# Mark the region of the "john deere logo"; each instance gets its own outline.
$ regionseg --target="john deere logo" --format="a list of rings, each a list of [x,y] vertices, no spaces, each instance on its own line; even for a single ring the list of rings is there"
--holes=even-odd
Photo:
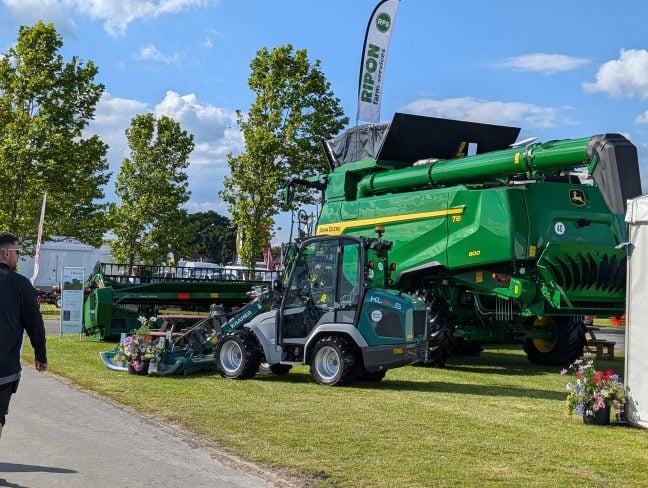
[[[391,25],[391,18],[388,13],[382,12],[377,17],[376,22],[376,26],[378,30],[382,33],[386,33],[389,29]]]
[[[586,199],[584,191],[580,189],[570,189],[569,192],[570,199],[571,203],[577,206],[584,206],[586,203]]]

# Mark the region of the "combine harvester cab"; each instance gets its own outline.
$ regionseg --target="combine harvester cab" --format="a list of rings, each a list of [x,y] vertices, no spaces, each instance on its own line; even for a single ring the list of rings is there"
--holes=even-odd
[[[376,225],[384,226],[393,241],[391,257],[399,266],[393,274],[395,286],[423,297],[429,305],[428,365],[443,365],[453,350],[457,352],[478,352],[481,342],[522,341],[529,360],[535,364],[564,365],[581,356],[585,340],[584,315],[606,316],[623,314],[625,303],[626,252],[623,219],[626,200],[641,193],[636,147],[618,133],[540,143],[530,140],[517,144],[518,128],[397,114],[391,124],[362,126],[324,144],[332,172],[295,183],[323,190],[323,205],[316,229],[317,235],[365,235]]]

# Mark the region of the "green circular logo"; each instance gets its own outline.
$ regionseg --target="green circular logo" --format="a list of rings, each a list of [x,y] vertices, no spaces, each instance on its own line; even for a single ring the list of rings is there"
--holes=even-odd
[[[386,33],[389,29],[391,25],[391,18],[389,14],[384,11],[377,16],[376,21],[376,26],[378,30],[382,33]]]

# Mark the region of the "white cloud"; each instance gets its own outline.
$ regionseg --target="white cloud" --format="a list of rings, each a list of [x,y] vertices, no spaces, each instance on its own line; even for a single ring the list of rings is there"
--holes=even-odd
[[[154,61],[163,63],[168,64],[178,64],[182,57],[179,53],[175,53],[171,55],[166,55],[157,49],[157,47],[153,44],[148,44],[148,45],[141,47],[137,54],[135,56],[136,59],[148,61]]]
[[[109,145],[107,157],[112,175],[110,181],[105,189],[106,197],[109,201],[115,201],[114,186],[114,181],[123,160],[129,153],[125,132],[130,125],[131,119],[136,115],[146,113],[150,111],[146,103],[135,100],[114,97],[105,91],[97,106],[94,119],[85,131],[85,135],[92,134],[97,134],[103,142]]]
[[[58,33],[63,34],[72,33],[77,26],[71,18],[69,7],[66,5],[67,1],[53,0],[1,0],[6,8],[7,20],[13,24],[22,25],[33,25],[40,20],[46,23],[54,23]]]
[[[208,31],[207,29],[207,35],[204,41],[203,42],[203,47],[209,49],[213,47],[215,43],[216,38],[219,37],[218,38],[222,37],[222,34],[217,31],[213,29],[209,29]]]
[[[218,192],[223,189],[223,178],[230,173],[226,161],[227,153],[239,154],[244,148],[243,137],[236,123],[236,114],[232,111],[202,102],[195,94],[180,95],[172,91],[168,91],[163,99],[153,110],[156,117],[166,115],[179,122],[182,128],[194,135],[195,148],[192,153],[188,170],[189,188],[192,193],[190,202],[187,207],[189,211],[215,210],[220,213],[226,213],[226,207],[218,196]]]
[[[135,115],[142,114],[149,112],[150,110],[146,103],[135,100],[113,97],[108,93],[104,93],[97,106],[95,118],[90,124],[88,128],[88,132],[98,134],[102,140],[110,146],[109,153],[109,160],[111,163],[111,170],[114,172],[118,170],[122,160],[128,153],[128,148],[125,135],[125,131],[130,125],[131,120]]]
[[[588,59],[572,57],[559,54],[534,53],[530,54],[508,58],[500,62],[495,65],[502,68],[510,68],[521,71],[526,71],[541,72],[545,74],[549,74],[573,70],[581,67],[589,63]]]
[[[528,103],[517,102],[486,101],[469,97],[443,99],[420,99],[409,103],[401,108],[402,111],[420,115],[433,116],[437,117],[506,125],[521,125],[526,128],[546,129],[561,124],[572,123],[566,117],[562,115],[561,110],[553,107],[543,107]]]
[[[190,164],[187,170],[191,198],[187,206],[190,212],[209,210],[226,213],[226,208],[217,193],[222,189],[223,178],[230,172],[226,162],[226,156],[229,152],[240,153],[244,147],[243,138],[236,124],[233,112],[200,101],[195,94],[182,95],[169,91],[164,98],[152,110],[146,103],[136,100],[117,98],[105,93],[97,106],[96,115],[86,132],[90,134],[98,134],[101,139],[109,145],[108,158],[113,175],[106,191],[107,200],[115,201],[114,181],[123,160],[129,153],[125,132],[135,115],[153,112],[156,117],[166,115],[179,122],[183,129],[194,135],[195,148],[190,157]]]
[[[85,15],[93,20],[103,22],[104,30],[113,37],[124,36],[130,23],[137,20],[146,20],[156,18],[162,15],[176,13],[188,8],[208,6],[217,0],[2,0],[9,11],[10,15],[21,21],[28,21],[32,23],[39,19],[56,20],[57,28],[64,23],[73,25],[69,17],[74,14]]]
[[[639,124],[648,124],[648,110],[643,113],[637,116],[635,120],[636,123]]]
[[[180,123],[183,129],[195,135],[194,142],[196,146],[192,160],[204,165],[216,161],[224,163],[226,153],[231,152],[237,153],[242,151],[244,145],[241,133],[236,125],[236,116],[235,112],[201,102],[194,93],[182,96],[175,92],[168,91],[164,99],[155,107],[154,112],[156,116],[167,115]]]
[[[636,95],[644,99],[648,97],[648,50],[642,49],[629,49],[627,50],[621,49],[619,59],[608,61],[601,65],[596,75],[596,81],[592,83],[586,82],[582,84],[583,90],[588,93],[599,92],[603,92],[616,97],[622,96],[631,97]]]

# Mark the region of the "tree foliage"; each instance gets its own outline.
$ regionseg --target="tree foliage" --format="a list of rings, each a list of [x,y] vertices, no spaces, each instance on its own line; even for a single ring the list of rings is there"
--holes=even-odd
[[[247,149],[239,156],[227,155],[231,173],[225,180],[221,197],[228,203],[233,222],[241,231],[243,239],[242,260],[251,267],[269,241],[275,215],[282,209],[280,191],[288,179],[298,176],[303,177],[326,171],[326,159],[321,147],[321,141],[338,133],[349,120],[343,114],[339,99],[335,98],[317,60],[311,64],[305,49],[295,51],[290,44],[269,50],[265,47],[258,51],[251,63],[251,75],[247,83],[257,97],[246,115],[237,110],[238,122],[243,132]],[[309,201],[309,194],[298,193],[293,205]]]
[[[83,132],[94,115],[96,105],[104,90],[104,86],[93,82],[98,71],[92,61],[82,62],[75,55],[67,64],[59,52],[63,44],[53,25],[39,22],[32,27],[23,26],[19,28],[17,44],[0,57],[0,227],[17,235],[21,241],[35,243],[43,194],[48,193],[44,239],[54,235],[72,236],[90,244],[100,245],[106,228],[105,204],[95,203],[104,196],[102,188],[108,181],[106,154],[107,146],[96,136],[84,137]]]
[[[188,224],[190,236],[188,244],[188,256],[195,260],[200,259],[216,263],[226,263],[231,260],[235,247],[236,230],[228,218],[213,211],[188,214]]]
[[[189,157],[194,147],[193,136],[182,129],[178,123],[169,117],[161,116],[158,120],[151,113],[135,116],[126,134],[131,154],[123,162],[116,180],[116,193],[121,203],[111,205],[110,215],[113,231],[116,237],[111,246],[115,260],[131,264],[138,262],[157,264],[164,261],[169,250],[181,255],[186,252],[188,235],[186,210],[181,207],[189,198],[186,169],[189,164]]]

